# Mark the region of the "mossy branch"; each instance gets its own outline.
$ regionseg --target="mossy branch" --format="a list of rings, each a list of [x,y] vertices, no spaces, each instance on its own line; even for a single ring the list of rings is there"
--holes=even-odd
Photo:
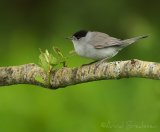
[[[43,68],[42,68],[35,64],[27,64],[19,66],[0,67],[0,86],[4,86],[18,84],[29,84],[41,86],[46,88],[55,89],[77,84],[86,82],[102,80],[117,79],[128,78],[132,77],[143,78],[151,79],[160,80],[160,63],[150,62],[133,59],[135,60],[119,61],[111,62],[107,63],[103,63],[99,65],[94,64],[72,68],[63,67],[63,68],[56,70],[51,70],[50,73],[50,77],[48,77],[48,75]],[[46,81],[42,82],[40,82],[35,79],[37,76],[40,76]],[[49,84],[45,82],[50,82]]]

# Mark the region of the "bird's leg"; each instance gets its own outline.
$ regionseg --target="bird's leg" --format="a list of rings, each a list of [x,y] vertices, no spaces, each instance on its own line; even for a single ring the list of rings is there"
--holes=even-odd
[[[108,60],[110,58],[105,58],[101,60],[96,62],[96,66],[98,66]]]
[[[82,66],[85,66],[90,65],[94,63],[95,63],[96,66],[98,66],[103,63],[110,58],[105,58],[101,60],[98,60],[91,62],[87,64],[82,64]]]
[[[87,64],[82,64],[82,66],[85,66],[90,65],[94,63],[97,63],[99,61],[97,60],[92,62],[91,62]]]

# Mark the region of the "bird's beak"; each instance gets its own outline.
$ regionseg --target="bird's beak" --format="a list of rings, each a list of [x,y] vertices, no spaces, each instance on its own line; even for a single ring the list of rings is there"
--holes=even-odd
[[[72,40],[74,38],[72,37],[67,37],[66,39]]]

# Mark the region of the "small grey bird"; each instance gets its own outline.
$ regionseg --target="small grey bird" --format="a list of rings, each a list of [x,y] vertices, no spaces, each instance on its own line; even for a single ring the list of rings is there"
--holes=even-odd
[[[145,35],[132,38],[123,40],[112,37],[104,33],[100,32],[88,31],[82,30],[73,34],[72,37],[68,38],[72,40],[76,53],[81,56],[84,57],[90,58],[94,60],[107,60],[111,58],[116,55],[119,51],[131,44],[135,42],[140,39],[148,37],[148,36]]]

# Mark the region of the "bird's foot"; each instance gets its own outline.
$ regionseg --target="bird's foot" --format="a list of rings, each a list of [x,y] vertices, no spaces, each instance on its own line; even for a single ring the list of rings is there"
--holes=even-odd
[[[101,64],[106,62],[108,58],[105,58],[101,60],[96,62],[96,64],[95,64],[97,68],[100,64]]]
[[[98,60],[91,62],[87,64],[83,64],[80,66],[85,66],[90,65],[95,63],[96,68],[97,67],[101,64],[107,61],[108,59],[109,58],[105,58],[101,60]]]

